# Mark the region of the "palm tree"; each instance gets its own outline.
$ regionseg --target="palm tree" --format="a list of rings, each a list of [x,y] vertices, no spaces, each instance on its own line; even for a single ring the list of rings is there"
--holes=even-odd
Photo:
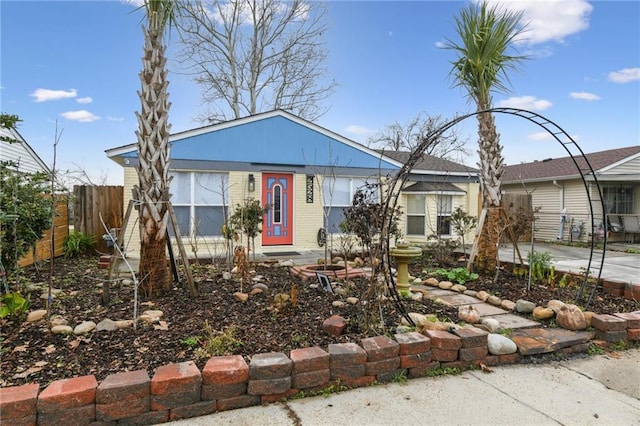
[[[143,27],[144,37],[144,47],[143,68],[140,73],[141,89],[138,93],[141,103],[141,111],[136,113],[139,128],[136,132],[139,163],[137,167],[139,186],[139,209],[141,242],[140,265],[141,290],[147,297],[153,297],[163,293],[169,287],[170,277],[166,255],[166,241],[168,217],[169,185],[169,143],[170,125],[168,121],[169,116],[168,85],[166,65],[165,48],[163,44],[164,30],[174,24],[176,2],[171,0],[144,0],[146,23]]]
[[[461,11],[460,16],[456,18],[456,30],[461,40],[459,45],[447,39],[446,47],[457,52],[457,59],[453,61],[450,75],[455,81],[455,86],[464,88],[468,93],[469,100],[475,102],[478,112],[492,108],[492,92],[508,93],[508,71],[517,70],[520,63],[526,56],[513,56],[506,53],[526,28],[519,24],[523,14],[509,11],[501,11],[495,6],[489,7],[485,1],[479,5],[471,4]],[[487,209],[487,215],[479,238],[476,242],[478,255],[474,264],[479,271],[487,272],[496,271],[498,242],[501,226],[501,182],[503,171],[502,149],[492,113],[481,113],[476,116],[478,121],[480,180],[483,198],[483,208]]]

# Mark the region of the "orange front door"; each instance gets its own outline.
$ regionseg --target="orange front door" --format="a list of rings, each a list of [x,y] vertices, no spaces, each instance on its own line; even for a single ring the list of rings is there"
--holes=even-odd
[[[264,246],[283,245],[291,245],[293,241],[293,175],[289,174],[275,173],[262,173],[262,203],[269,206],[269,211],[264,215],[263,222],[262,241]]]

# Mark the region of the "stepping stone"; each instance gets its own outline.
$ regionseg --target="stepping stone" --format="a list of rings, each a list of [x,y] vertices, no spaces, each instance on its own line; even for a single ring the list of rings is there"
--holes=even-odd
[[[445,295],[439,296],[440,299],[454,306],[468,305],[473,304],[477,304],[482,303],[477,298],[461,294],[453,294],[451,295]]]
[[[486,318],[491,318],[497,320],[500,324],[501,328],[505,329],[515,329],[531,327],[538,327],[540,324],[537,322],[514,314],[506,313],[505,314],[501,314],[483,317]]]
[[[424,288],[426,291],[427,297],[432,298],[444,296],[456,295],[458,293],[452,292],[454,291],[440,289],[431,287],[426,287]]]
[[[481,317],[491,316],[496,315],[503,314],[507,314],[508,312],[500,308],[490,305],[489,304],[480,302],[481,303],[477,303],[473,306],[479,311]]]
[[[510,338],[518,345],[520,355],[529,355],[553,352],[560,349],[589,342],[594,336],[594,332],[582,331],[572,331],[559,328],[555,329],[532,328],[528,329],[514,330]]]

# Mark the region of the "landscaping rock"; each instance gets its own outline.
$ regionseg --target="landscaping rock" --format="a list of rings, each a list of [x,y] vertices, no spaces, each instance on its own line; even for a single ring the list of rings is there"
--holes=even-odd
[[[487,298],[486,302],[494,306],[500,306],[502,302],[502,299],[496,296],[492,295]]]
[[[587,328],[587,324],[584,315],[580,309],[574,305],[570,304],[568,305],[562,306],[556,316],[556,320],[558,325],[564,329],[573,330],[583,330]]]
[[[45,317],[47,313],[47,310],[35,310],[28,313],[26,320],[27,322],[31,323],[39,321]]]
[[[532,313],[536,306],[535,303],[521,299],[519,299],[516,303],[516,311],[520,313]]]
[[[555,314],[553,310],[550,308],[536,307],[533,311],[533,318],[537,320],[544,320],[552,318]]]
[[[411,295],[411,300],[416,301],[421,301],[423,299],[424,295],[422,293],[418,292]]]
[[[506,310],[511,311],[515,310],[516,308],[516,303],[512,301],[508,300],[502,300],[502,302],[500,305],[500,307]]]
[[[262,289],[258,288],[253,288],[250,292],[249,294],[252,296],[263,293],[264,291]]]
[[[133,320],[119,320],[115,321],[118,326],[119,329],[123,329],[132,327],[133,325]]]
[[[423,284],[426,285],[434,287],[436,287],[439,285],[439,281],[435,278],[431,277],[423,281]]]
[[[467,287],[461,284],[456,284],[451,287],[451,290],[457,292],[462,293],[466,291],[467,289]]]
[[[480,291],[476,294],[476,298],[477,298],[482,301],[487,301],[487,300],[491,295],[485,291]]]
[[[448,290],[446,289],[451,289],[452,286],[453,288],[453,283],[449,281],[441,281],[440,283],[439,281],[438,287],[441,289]]]
[[[73,328],[73,334],[77,335],[81,335],[86,334],[92,331],[96,328],[96,323],[92,321],[85,321]]]
[[[462,306],[458,308],[458,318],[463,321],[470,324],[475,324],[480,322],[480,314],[478,310],[472,305]]]
[[[332,302],[332,306],[335,307],[341,307],[345,306],[345,304],[344,302],[339,300],[336,300]]]
[[[506,355],[511,354],[517,352],[517,345],[510,339],[506,337],[499,334],[492,333],[487,336],[487,347],[490,354],[495,355]]]
[[[97,324],[96,329],[97,332],[104,331],[114,331],[119,329],[118,324],[114,321],[110,319],[104,319]]]
[[[268,287],[266,284],[262,283],[256,283],[256,284],[252,286],[252,290],[255,289],[259,289],[263,291],[268,291]]]
[[[233,295],[235,300],[239,301],[244,303],[245,302],[248,300],[249,296],[247,293],[237,292],[236,291]]]
[[[563,302],[559,300],[549,300],[547,304],[547,308],[549,308],[553,310],[556,315],[566,304]]]
[[[354,297],[348,297],[346,300],[347,303],[353,305],[359,304],[357,303],[359,302],[358,298]]]
[[[491,333],[495,333],[499,331],[501,327],[499,321],[495,319],[491,318],[486,318],[481,321],[481,323],[486,329],[488,331]]]
[[[68,325],[68,321],[63,317],[60,315],[53,315],[50,319],[49,323],[51,327],[54,327],[60,325]]]
[[[67,325],[56,325],[51,328],[51,332],[54,334],[59,334],[70,335],[74,333],[74,332],[73,328]]]

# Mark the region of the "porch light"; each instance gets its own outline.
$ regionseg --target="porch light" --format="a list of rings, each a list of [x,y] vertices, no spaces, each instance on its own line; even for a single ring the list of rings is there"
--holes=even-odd
[[[249,174],[248,177],[248,191],[251,192],[255,191],[255,179],[253,174]]]

